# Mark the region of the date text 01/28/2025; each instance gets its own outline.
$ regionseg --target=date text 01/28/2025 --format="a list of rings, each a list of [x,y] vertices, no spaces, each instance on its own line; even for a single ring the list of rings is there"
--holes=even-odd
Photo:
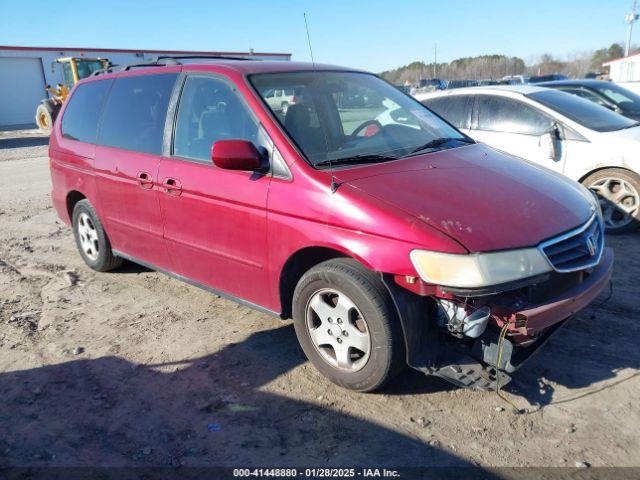
[[[365,468],[360,469],[348,468],[307,468],[303,470],[298,470],[294,468],[259,468],[255,469],[233,469],[233,477],[270,477],[291,478],[295,477],[308,478],[353,478],[357,477],[372,478],[387,478],[400,477],[399,472],[391,469]]]

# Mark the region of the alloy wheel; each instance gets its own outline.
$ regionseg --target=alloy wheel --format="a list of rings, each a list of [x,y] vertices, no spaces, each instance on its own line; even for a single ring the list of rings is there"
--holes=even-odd
[[[602,210],[604,223],[606,228],[613,229],[625,227],[634,221],[640,207],[640,195],[634,186],[630,183],[622,179],[613,177],[608,177],[597,180],[589,186],[589,189],[597,193]]]
[[[94,261],[98,260],[99,250],[98,233],[90,216],[87,213],[83,212],[78,215],[77,225],[78,235],[83,253],[91,260]]]
[[[369,358],[371,350],[371,342],[370,333],[365,319],[352,300],[342,293],[334,289],[323,289],[314,293],[308,301],[306,311],[306,327],[312,343],[324,361],[335,368],[351,372],[356,372],[365,366]]]

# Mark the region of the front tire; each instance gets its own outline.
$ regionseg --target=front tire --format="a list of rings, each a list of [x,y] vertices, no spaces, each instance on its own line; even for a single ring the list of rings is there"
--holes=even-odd
[[[293,300],[293,315],[296,334],[301,346],[307,357],[319,371],[331,381],[347,389],[366,392],[378,389],[399,373],[405,364],[405,349],[402,331],[392,299],[378,275],[351,259],[335,259],[321,263],[304,274],[295,290]]]
[[[595,192],[599,196],[606,232],[612,234],[625,233],[637,229],[640,224],[640,177],[633,172],[619,168],[610,168],[601,170],[590,175],[582,182],[584,186]]]
[[[105,272],[121,266],[123,262],[122,258],[114,256],[109,239],[94,209],[88,200],[84,199],[77,202],[73,209],[72,220],[73,229],[76,245],[82,258],[89,267],[97,271]]]

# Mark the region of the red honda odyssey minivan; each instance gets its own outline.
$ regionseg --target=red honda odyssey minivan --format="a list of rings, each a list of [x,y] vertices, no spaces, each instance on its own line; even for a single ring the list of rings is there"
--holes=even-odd
[[[293,318],[297,337],[307,357],[327,378],[346,388],[368,392],[383,385],[406,365],[464,386],[488,390],[503,382],[570,316],[587,305],[610,282],[613,254],[605,246],[599,202],[578,183],[473,141],[418,102],[372,74],[344,68],[296,63],[214,58],[197,60],[169,59],[102,72],[76,84],[53,129],[50,145],[53,202],[60,217],[72,226],[78,250],[88,266],[99,271],[115,269],[125,258],[283,318]],[[286,110],[267,102],[275,90],[292,92]]]

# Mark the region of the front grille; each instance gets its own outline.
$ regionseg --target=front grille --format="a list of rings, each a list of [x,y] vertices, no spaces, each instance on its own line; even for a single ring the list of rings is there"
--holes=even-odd
[[[598,216],[594,215],[589,221],[582,226],[572,231],[542,243],[540,247],[555,270],[559,272],[569,272],[591,268],[599,263],[604,247],[604,237],[602,224]]]

